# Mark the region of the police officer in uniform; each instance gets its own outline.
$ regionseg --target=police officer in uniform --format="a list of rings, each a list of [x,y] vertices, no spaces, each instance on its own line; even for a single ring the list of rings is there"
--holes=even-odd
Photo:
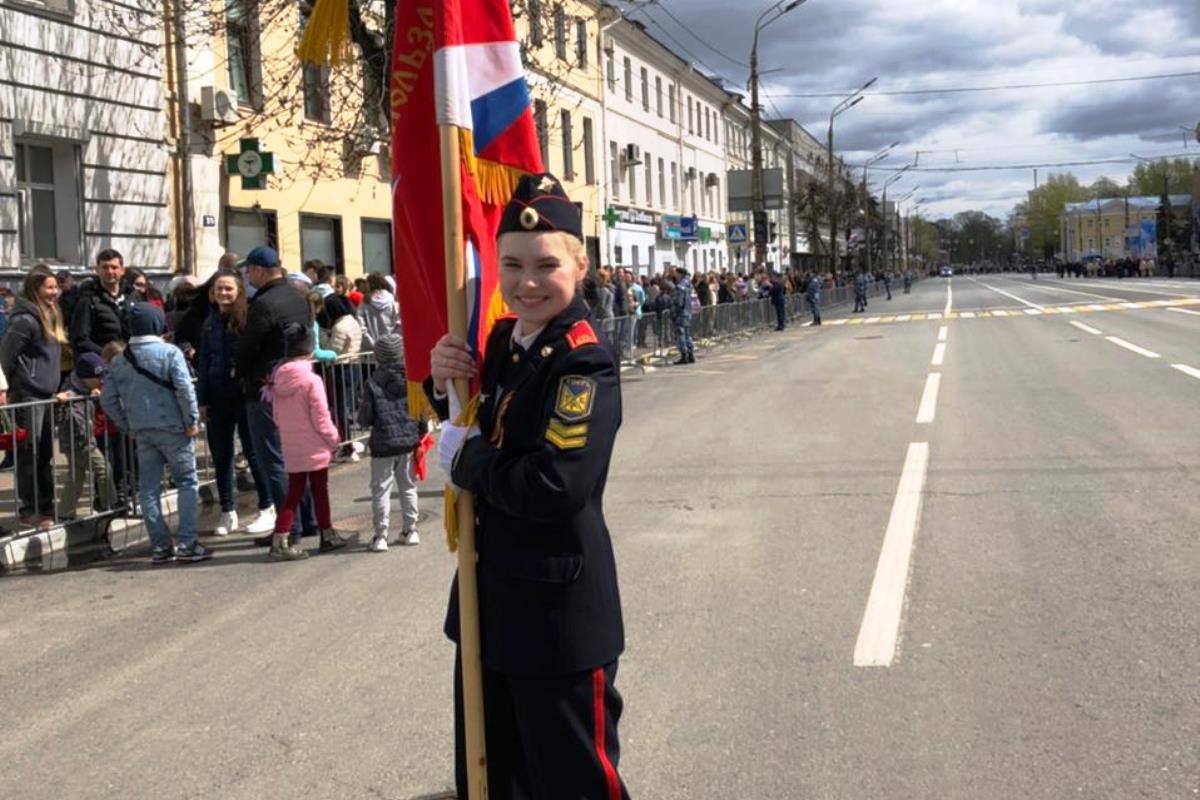
[[[817,326],[821,325],[820,300],[820,296],[822,285],[822,280],[819,276],[814,274],[809,280],[806,291],[806,297],[810,306],[812,314],[812,325]]]
[[[855,305],[853,312],[855,313],[865,311],[867,307],[868,279],[866,273],[860,271],[855,276],[854,283]]]
[[[499,287],[513,314],[496,322],[485,347],[477,425],[469,430],[446,424],[439,445],[439,459],[449,467],[453,483],[476,496],[478,575],[488,779],[491,800],[621,799],[629,797],[617,771],[619,748],[617,726],[623,703],[613,684],[624,637],[615,561],[601,506],[611,454],[622,415],[618,360],[578,292],[587,269],[580,214],[552,175],[525,175],[504,211],[498,231]],[[475,361],[462,340],[448,335],[435,346],[427,390],[444,420],[449,417],[448,380],[474,376]],[[461,684],[456,658],[456,774],[459,798],[467,798]],[[457,642],[459,622],[456,580],[445,623],[446,635]]]

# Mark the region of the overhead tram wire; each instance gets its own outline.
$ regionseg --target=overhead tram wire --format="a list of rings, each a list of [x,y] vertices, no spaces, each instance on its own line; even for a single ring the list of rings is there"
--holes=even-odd
[[[915,173],[941,173],[978,172],[1035,169],[1136,163],[1137,159],[1128,157],[1072,161],[971,166],[955,165],[940,167],[913,167],[909,171]],[[1156,154],[1152,160],[1158,160],[1172,158],[1197,158],[1195,153]],[[885,170],[889,167],[867,166],[867,170]],[[864,166],[860,164],[856,168]]]
[[[1164,80],[1196,77],[1200,76],[1200,71],[1166,73],[1138,76],[1067,81],[970,87],[954,87],[923,89],[895,90],[879,90],[870,92],[865,96],[911,96],[972,93],[999,91],[1082,86],[1156,80]],[[832,98],[844,96],[844,92],[829,92],[788,93],[779,96],[793,98]]]

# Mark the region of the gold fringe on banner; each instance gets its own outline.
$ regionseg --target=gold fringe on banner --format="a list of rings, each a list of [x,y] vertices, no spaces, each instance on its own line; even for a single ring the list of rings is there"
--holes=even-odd
[[[492,161],[477,158],[474,150],[472,134],[469,130],[459,128],[460,149],[467,171],[475,185],[477,193],[483,202],[490,205],[505,206],[511,198],[520,179],[526,171],[496,163]]]
[[[457,507],[456,509],[457,494],[449,482],[450,476],[446,475],[447,483],[444,489],[444,518],[448,550],[452,552],[457,552],[458,540]],[[480,399],[477,393],[453,422],[453,424],[464,427],[475,425]]]
[[[319,66],[337,65],[350,60],[351,46],[348,0],[317,0],[307,21],[301,41],[296,51],[297,56],[302,63]]]

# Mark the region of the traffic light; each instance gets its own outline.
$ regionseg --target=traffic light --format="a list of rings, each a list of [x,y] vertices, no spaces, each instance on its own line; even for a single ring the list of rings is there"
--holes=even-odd
[[[768,234],[767,214],[764,210],[753,214],[753,230],[755,243],[766,243]]]
[[[776,241],[777,237],[777,223],[773,221],[769,223],[769,241],[772,242]]]

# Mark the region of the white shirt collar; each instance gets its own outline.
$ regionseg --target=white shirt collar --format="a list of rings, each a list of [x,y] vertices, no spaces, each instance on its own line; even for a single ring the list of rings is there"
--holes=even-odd
[[[515,324],[512,331],[512,342],[518,346],[523,350],[527,350],[533,343],[544,328],[544,325],[538,328],[531,333],[525,335],[522,322],[519,318]]]

